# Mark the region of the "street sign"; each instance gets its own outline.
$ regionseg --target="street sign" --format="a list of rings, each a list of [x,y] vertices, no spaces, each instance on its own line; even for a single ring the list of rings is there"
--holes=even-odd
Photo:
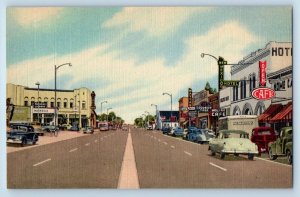
[[[34,108],[47,108],[47,103],[41,102],[34,102],[33,105]]]
[[[260,86],[264,86],[265,88],[266,84],[266,64],[267,66],[266,61],[259,61],[259,65],[260,81]]]
[[[252,97],[258,100],[268,100],[274,97],[275,95],[275,91],[273,89],[262,87],[258,88],[257,88],[252,91]]]
[[[191,111],[195,110],[197,108],[193,107],[188,107],[188,110]]]
[[[196,112],[198,111],[189,111],[189,117],[196,117],[198,113]]]
[[[188,107],[191,107],[192,105],[192,89],[190,88],[188,88]]]

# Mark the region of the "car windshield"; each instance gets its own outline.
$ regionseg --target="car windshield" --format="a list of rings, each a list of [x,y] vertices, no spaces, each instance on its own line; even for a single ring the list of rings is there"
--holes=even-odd
[[[258,134],[259,135],[271,135],[271,131],[267,130],[261,130],[263,131],[259,131]]]
[[[248,138],[248,134],[233,133],[225,133],[223,134],[224,138]]]

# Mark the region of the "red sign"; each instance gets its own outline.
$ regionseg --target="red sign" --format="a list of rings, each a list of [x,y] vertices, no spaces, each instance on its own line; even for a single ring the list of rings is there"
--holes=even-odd
[[[259,61],[260,78],[260,86],[266,86],[266,61]]]
[[[254,89],[252,92],[252,97],[259,100],[268,100],[274,97],[275,96],[275,92],[274,90],[269,88],[262,87],[260,88]]]

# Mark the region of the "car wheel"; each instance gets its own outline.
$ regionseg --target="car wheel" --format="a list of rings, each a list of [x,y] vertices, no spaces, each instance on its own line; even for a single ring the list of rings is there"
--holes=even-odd
[[[23,147],[27,144],[27,140],[25,139],[23,139],[21,145]]]
[[[291,164],[292,164],[292,155],[290,151],[288,150],[287,149],[287,154],[286,152],[288,163]]]
[[[220,158],[223,159],[225,158],[225,153],[220,153]]]
[[[269,148],[269,156],[270,160],[274,160],[278,157],[275,155],[273,155],[272,148]]]
[[[215,156],[216,154],[214,151],[210,149],[211,151],[211,156]]]
[[[254,154],[248,154],[248,160],[253,160],[254,158]]]

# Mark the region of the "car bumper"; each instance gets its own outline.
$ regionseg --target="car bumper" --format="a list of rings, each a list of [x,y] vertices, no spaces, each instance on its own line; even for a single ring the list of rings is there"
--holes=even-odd
[[[252,151],[238,150],[223,150],[220,152],[228,154],[258,154],[258,151]]]
[[[21,144],[23,142],[20,140],[8,139],[7,142],[8,143]]]

